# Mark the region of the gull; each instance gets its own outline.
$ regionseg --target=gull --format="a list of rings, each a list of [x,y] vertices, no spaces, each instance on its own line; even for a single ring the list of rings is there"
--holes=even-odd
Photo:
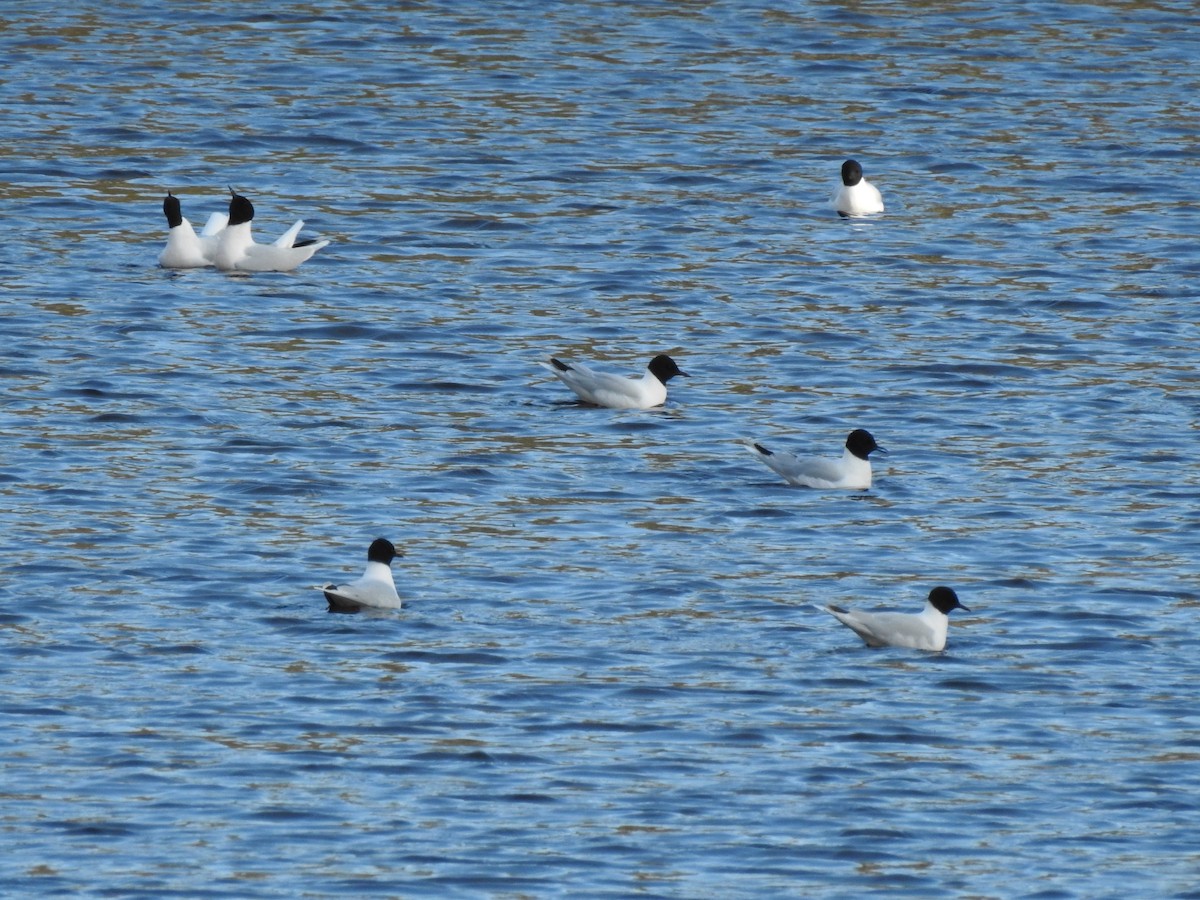
[[[667,397],[666,383],[676,375],[688,377],[688,373],[681,370],[670,356],[661,353],[653,358],[642,376],[633,378],[597,371],[580,362],[567,363],[553,357],[542,365],[551,371],[584,402],[614,409],[646,409],[662,405]]]
[[[158,259],[159,265],[164,268],[194,268],[211,266],[216,252],[219,232],[226,226],[228,216],[222,213],[213,213],[198,236],[195,232],[193,226],[182,214],[180,200],[169,191],[163,202],[163,210],[169,229],[167,242]]]
[[[329,244],[329,240],[312,240],[294,243],[304,223],[301,219],[271,244],[259,244],[253,241],[251,225],[254,215],[253,205],[248,198],[238,194],[231,188],[228,223],[219,235],[213,262],[218,269],[229,271],[274,272],[290,271],[308,259],[316,252]]]
[[[400,609],[402,604],[395,587],[391,566],[392,560],[400,554],[389,540],[378,537],[369,547],[367,556],[368,561],[363,575],[357,580],[341,585],[327,584],[322,589],[331,611],[356,611],[364,607],[388,609]]]
[[[893,612],[857,612],[833,605],[816,607],[829,613],[856,633],[870,647],[897,647],[940,652],[946,645],[949,612],[954,609],[970,610],[961,604],[953,589],[939,585],[931,590],[923,611],[917,615]]]
[[[841,169],[842,184],[838,187],[830,202],[842,217],[856,217],[884,212],[884,204],[879,190],[864,178],[862,167],[857,161],[851,159],[844,162]]]
[[[842,457],[838,459],[815,457],[802,457],[786,451],[773,451],[761,444],[746,439],[741,442],[766,465],[793,485],[825,489],[868,490],[872,482],[872,471],[869,455],[872,451],[887,452],[867,430],[857,429],[848,435]]]

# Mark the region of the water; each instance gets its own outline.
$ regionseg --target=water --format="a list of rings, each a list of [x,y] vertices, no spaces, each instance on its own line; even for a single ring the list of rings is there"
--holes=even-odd
[[[1039,897],[1200,896],[1197,509],[1196,137],[1198,24],[1188,3],[971,5],[641,3],[378,5],[338,1],[260,12],[240,4],[27,4],[1,13],[4,327],[0,532],[3,536],[3,880],[10,895],[271,898],[310,896]],[[174,190],[193,222],[224,206],[229,183],[254,198],[257,234],[274,237],[297,217],[334,243],[293,274],[244,276],[157,270],[163,191]],[[580,408],[535,362],[553,352],[635,372],[656,352],[671,352],[694,377],[672,381],[668,406],[645,414]],[[812,602],[914,609],[937,583],[953,585],[973,612],[954,616],[945,654],[867,650]],[[848,496],[788,488],[735,443],[742,436],[832,457],[851,428],[868,427],[888,449],[869,493]],[[381,534],[401,545],[402,613],[330,615],[314,585],[358,574],[368,542]],[[840,221],[823,205],[847,156],[858,157],[890,206],[878,221]]]

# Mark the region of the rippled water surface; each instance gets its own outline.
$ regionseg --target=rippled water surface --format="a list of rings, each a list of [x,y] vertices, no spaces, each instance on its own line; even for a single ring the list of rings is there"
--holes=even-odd
[[[899,897],[1200,897],[1200,722],[1197,233],[1198,22],[1191,3],[661,3],[129,3],[7,6],[0,15],[0,190],[3,194],[0,527],[4,547],[0,881],[20,895],[261,898],[394,896]],[[332,244],[295,272],[244,277],[157,269],[167,188],[195,223],[226,204],[230,184],[255,200],[257,234],[272,237],[298,217]],[[953,585],[972,612],[954,615],[945,653],[866,649],[814,602],[915,609],[937,583]],[[635,373],[657,351],[688,369],[661,410],[623,413],[582,407],[537,362],[552,352]],[[832,457],[851,428],[868,427],[885,447],[871,491],[851,495],[787,487],[736,443],[743,438]],[[333,616],[313,586],[359,573],[368,542],[381,534],[399,543],[402,612]],[[855,156],[886,196],[888,212],[872,220],[839,220],[826,205],[842,160]]]

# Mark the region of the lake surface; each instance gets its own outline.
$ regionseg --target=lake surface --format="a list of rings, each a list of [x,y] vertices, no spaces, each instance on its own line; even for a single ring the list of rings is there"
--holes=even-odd
[[[1200,26],[1192,3],[684,3],[304,3],[283,7],[135,2],[13,5],[0,12],[3,332],[0,480],[3,882],[7,896],[214,897],[1200,897],[1200,516],[1198,355]],[[168,188],[194,223],[227,205],[229,184],[253,198],[263,241],[303,216],[307,234],[334,242],[293,273],[246,276],[158,269]],[[584,408],[537,363],[552,353],[635,374],[656,352],[670,352],[693,377],[671,381],[667,406],[647,413]],[[954,586],[970,613],[954,613],[945,653],[869,649],[813,603],[916,610],[935,584]],[[884,444],[870,492],[849,494],[789,488],[736,442],[831,456],[858,426]],[[395,540],[402,612],[330,615],[316,585],[357,576],[375,536]],[[826,205],[847,157],[859,159],[888,204],[877,219],[841,220]]]

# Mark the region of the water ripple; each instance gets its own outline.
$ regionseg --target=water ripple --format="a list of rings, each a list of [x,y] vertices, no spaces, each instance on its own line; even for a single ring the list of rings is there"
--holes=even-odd
[[[3,596],[8,854],[0,870],[10,893],[227,897],[511,895],[1045,897],[1192,896],[1199,729],[1195,718],[1198,484],[1194,471],[1196,206],[1163,190],[1188,163],[1197,110],[1187,5],[958,8],[611,4],[383,7],[340,0],[251,13],[227,4],[4,12],[6,196],[20,235],[0,245],[6,326],[0,504],[8,570]],[[157,270],[163,191],[179,194],[193,222],[224,206],[230,183],[255,198],[257,235],[276,235],[298,218],[332,244],[294,273],[245,277]],[[833,456],[851,427],[869,427],[888,448],[869,493],[840,496],[787,487],[735,443],[746,436]],[[635,372],[656,352],[672,352],[688,370],[663,410],[634,413],[583,408],[536,362],[556,353]],[[953,618],[946,653],[871,651],[816,606],[828,602],[916,609],[933,583],[953,584],[972,611]],[[365,544],[380,534],[396,540],[403,611],[329,616],[317,585],[360,572]],[[838,220],[825,205],[841,159],[859,157],[889,202],[877,220]]]

